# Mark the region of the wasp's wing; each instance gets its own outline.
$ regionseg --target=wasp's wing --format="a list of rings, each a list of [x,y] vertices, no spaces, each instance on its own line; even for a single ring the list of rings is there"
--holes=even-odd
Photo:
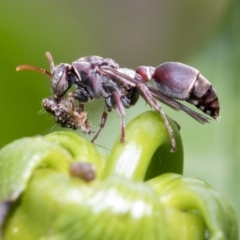
[[[180,110],[184,112],[199,122],[203,124],[205,123],[209,123],[210,119],[210,118],[198,113],[182,104],[175,100],[166,96],[161,93],[156,89],[152,87],[148,86],[148,88],[154,98],[167,105],[173,109],[176,110]],[[128,75],[122,72],[117,69],[114,69],[110,67],[104,66],[105,67],[101,67],[101,73],[109,76],[116,80],[129,85],[135,88],[138,83],[139,85],[139,81]]]
[[[209,123],[210,120],[211,119],[189,108],[175,100],[171,98],[167,97],[161,93],[156,89],[152,87],[148,87],[150,92],[151,92],[154,98],[167,105],[175,110],[179,110],[183,111],[199,122],[203,124],[205,123]]]

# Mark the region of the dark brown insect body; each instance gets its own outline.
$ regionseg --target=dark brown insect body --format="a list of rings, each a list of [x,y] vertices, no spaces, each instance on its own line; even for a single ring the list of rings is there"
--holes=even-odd
[[[43,99],[42,104],[44,108],[48,113],[52,114],[56,123],[63,127],[70,128],[75,130],[80,128],[83,133],[91,134],[93,132],[90,127],[90,123],[88,121],[87,116],[87,112],[82,109],[81,107],[77,106],[73,106],[71,102],[67,99],[61,99],[57,101],[52,97],[47,98]]]
[[[74,100],[78,101],[80,105],[78,112],[79,116],[83,110],[83,105],[87,102],[100,98],[105,99],[105,109],[103,113],[99,129],[95,135],[92,141],[95,140],[104,126],[107,118],[107,113],[113,109],[117,110],[121,118],[121,142],[124,142],[125,136],[124,108],[128,108],[135,104],[140,95],[144,100],[160,114],[165,124],[169,134],[172,146],[172,151],[176,151],[176,145],[172,130],[164,113],[161,107],[156,100],[160,101],[176,110],[182,110],[201,123],[209,122],[208,118],[188,108],[175,100],[185,100],[193,104],[201,110],[218,121],[219,115],[219,104],[217,95],[209,82],[194,68],[180,63],[172,62],[165,63],[155,68],[143,66],[138,67],[136,71],[125,68],[120,68],[116,62],[108,58],[105,59],[97,56],[84,57],[79,59],[71,64],[60,64],[55,66],[50,53],[46,53],[47,58],[49,59],[51,72],[39,68],[26,65],[19,66],[16,70],[32,70],[44,73],[51,77],[51,86],[53,93],[53,98],[48,98],[43,106],[49,112],[55,117],[55,121],[64,127],[69,127],[74,128],[75,124],[69,122],[76,122],[76,117],[72,114],[75,110]],[[84,131],[88,122],[86,118],[85,122],[77,127]],[[152,78],[157,88],[146,85]],[[67,92],[73,84],[76,88],[75,92]],[[60,110],[62,117],[64,121],[60,119],[57,114]],[[64,98],[67,93],[67,99]]]

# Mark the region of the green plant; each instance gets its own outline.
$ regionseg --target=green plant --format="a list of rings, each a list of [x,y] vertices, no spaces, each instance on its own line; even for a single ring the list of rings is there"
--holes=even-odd
[[[171,147],[167,131],[160,117],[157,113],[150,111],[139,116],[129,123],[126,129],[127,135],[124,145],[117,140],[111,152],[87,141],[72,132],[56,132],[43,137],[24,138],[13,142],[3,148],[0,152],[0,202],[4,205],[10,206],[2,227],[2,236],[4,240],[16,240],[49,239],[53,240],[104,239],[157,239],[162,240],[171,239],[186,240],[219,239],[238,240],[238,234],[237,223],[234,211],[229,201],[215,191],[206,183],[199,180],[182,176],[183,164],[183,151],[181,139],[177,127],[173,121],[169,119],[177,144],[178,150],[174,153],[170,152]],[[86,162],[95,168],[96,177],[91,181],[87,181],[80,176],[72,176],[69,169],[75,162]]]

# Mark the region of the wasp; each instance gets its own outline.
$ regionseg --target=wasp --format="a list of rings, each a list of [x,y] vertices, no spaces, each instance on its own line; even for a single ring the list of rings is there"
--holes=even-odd
[[[125,142],[125,113],[124,109],[129,108],[135,104],[140,96],[154,109],[160,114],[168,132],[172,147],[171,151],[176,151],[176,144],[172,129],[159,102],[161,102],[176,110],[181,110],[202,124],[209,122],[210,118],[194,111],[177,101],[182,100],[189,102],[214,119],[219,120],[219,111],[220,109],[218,97],[210,82],[196,69],[190,66],[176,62],[166,62],[156,67],[148,66],[140,66],[135,70],[120,67],[113,59],[96,56],[91,56],[83,57],[71,63],[61,63],[56,66],[50,53],[47,51],[46,56],[50,63],[50,71],[30,65],[21,65],[17,67],[17,71],[22,70],[30,70],[43,73],[50,77],[53,96],[44,101],[43,107],[55,117],[55,121],[64,127],[69,127],[69,121],[77,121],[67,112],[74,112],[74,101],[78,102],[81,109],[83,109],[85,103],[98,99],[104,99],[104,110],[101,119],[99,128],[92,140],[93,141],[97,138],[100,132],[105,125],[108,113],[113,109],[116,109],[120,117],[121,125],[121,142]],[[64,108],[64,115],[67,121],[60,121],[56,113],[56,108],[62,108],[64,104],[69,106]],[[88,126],[87,117],[84,123],[79,127],[89,134],[91,131]],[[153,87],[148,84],[151,79],[156,86]],[[72,86],[76,87],[74,91],[69,91]],[[77,112],[80,114],[83,110]],[[51,106],[49,107],[49,100]]]

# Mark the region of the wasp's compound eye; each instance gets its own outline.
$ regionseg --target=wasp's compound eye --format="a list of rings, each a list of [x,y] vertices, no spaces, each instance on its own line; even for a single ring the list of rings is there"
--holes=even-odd
[[[63,64],[59,64],[61,65],[56,66],[52,74],[51,86],[52,92],[53,90],[54,95],[59,96],[63,96],[69,88],[70,86],[70,82],[69,84],[68,77],[69,65]]]

